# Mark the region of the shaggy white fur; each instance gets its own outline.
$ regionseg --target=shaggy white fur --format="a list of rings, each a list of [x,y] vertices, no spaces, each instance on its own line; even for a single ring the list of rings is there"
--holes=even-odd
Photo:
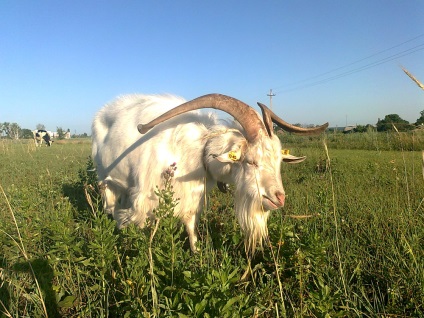
[[[172,179],[175,196],[179,201],[174,214],[182,219],[188,233],[191,247],[195,252],[197,243],[196,225],[204,205],[205,195],[218,181],[235,185],[235,210],[237,218],[245,235],[246,249],[250,254],[267,238],[268,232],[267,227],[268,211],[282,207],[284,203],[284,192],[280,172],[280,166],[282,158],[280,141],[277,136],[270,137],[261,131],[254,144],[247,141],[243,130],[237,122],[219,121],[213,113],[203,113],[199,111],[193,111],[177,116],[158,125],[142,136],[136,129],[139,123],[147,123],[174,107],[186,102],[183,98],[167,95],[128,95],[119,98],[103,107],[95,116],[92,127],[92,155],[97,167],[98,176],[103,188],[103,198],[105,210],[113,215],[121,228],[130,222],[143,226],[147,218],[154,218],[153,210],[158,204],[158,199],[154,192],[156,186],[163,186],[163,173],[171,164],[176,163],[177,169]]]

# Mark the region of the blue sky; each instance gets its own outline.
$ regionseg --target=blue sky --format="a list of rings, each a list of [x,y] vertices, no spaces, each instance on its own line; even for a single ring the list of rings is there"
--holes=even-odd
[[[274,89],[273,110],[283,118],[291,123],[318,124],[329,121],[331,126],[350,124],[375,124],[378,118],[394,112],[413,123],[424,108],[424,93],[400,70],[400,64],[424,82],[424,2],[420,0],[282,1],[160,1],[59,1],[1,0],[0,5],[0,122],[16,122],[23,128],[35,129],[37,124],[44,124],[48,130],[70,129],[72,133],[90,133],[92,119],[95,113],[105,103],[120,95],[130,93],[171,93],[190,99],[209,93],[220,93],[233,96],[255,107],[257,101],[269,104],[268,89]]]

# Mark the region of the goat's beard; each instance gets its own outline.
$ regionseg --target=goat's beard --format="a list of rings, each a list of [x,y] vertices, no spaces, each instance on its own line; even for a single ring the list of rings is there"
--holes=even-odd
[[[269,214],[269,211],[265,211],[262,205],[262,201],[261,197],[257,191],[253,193],[249,193],[249,191],[245,189],[236,189],[235,194],[235,213],[245,237],[245,250],[248,255],[253,255],[255,252],[258,245],[261,249],[263,246],[263,242],[268,240],[268,233],[267,222]]]

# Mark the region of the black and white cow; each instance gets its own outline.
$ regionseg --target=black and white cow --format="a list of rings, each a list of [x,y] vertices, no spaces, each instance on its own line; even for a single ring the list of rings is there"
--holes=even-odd
[[[41,147],[43,143],[43,141],[48,145],[46,146],[51,146],[51,145],[53,142],[49,134],[46,130],[34,130],[33,133],[33,135],[36,147],[39,146]]]

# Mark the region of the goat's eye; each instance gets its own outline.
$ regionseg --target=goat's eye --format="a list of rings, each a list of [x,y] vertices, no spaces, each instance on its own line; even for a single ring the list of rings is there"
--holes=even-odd
[[[258,167],[258,163],[254,161],[247,161],[247,164],[255,167]]]

